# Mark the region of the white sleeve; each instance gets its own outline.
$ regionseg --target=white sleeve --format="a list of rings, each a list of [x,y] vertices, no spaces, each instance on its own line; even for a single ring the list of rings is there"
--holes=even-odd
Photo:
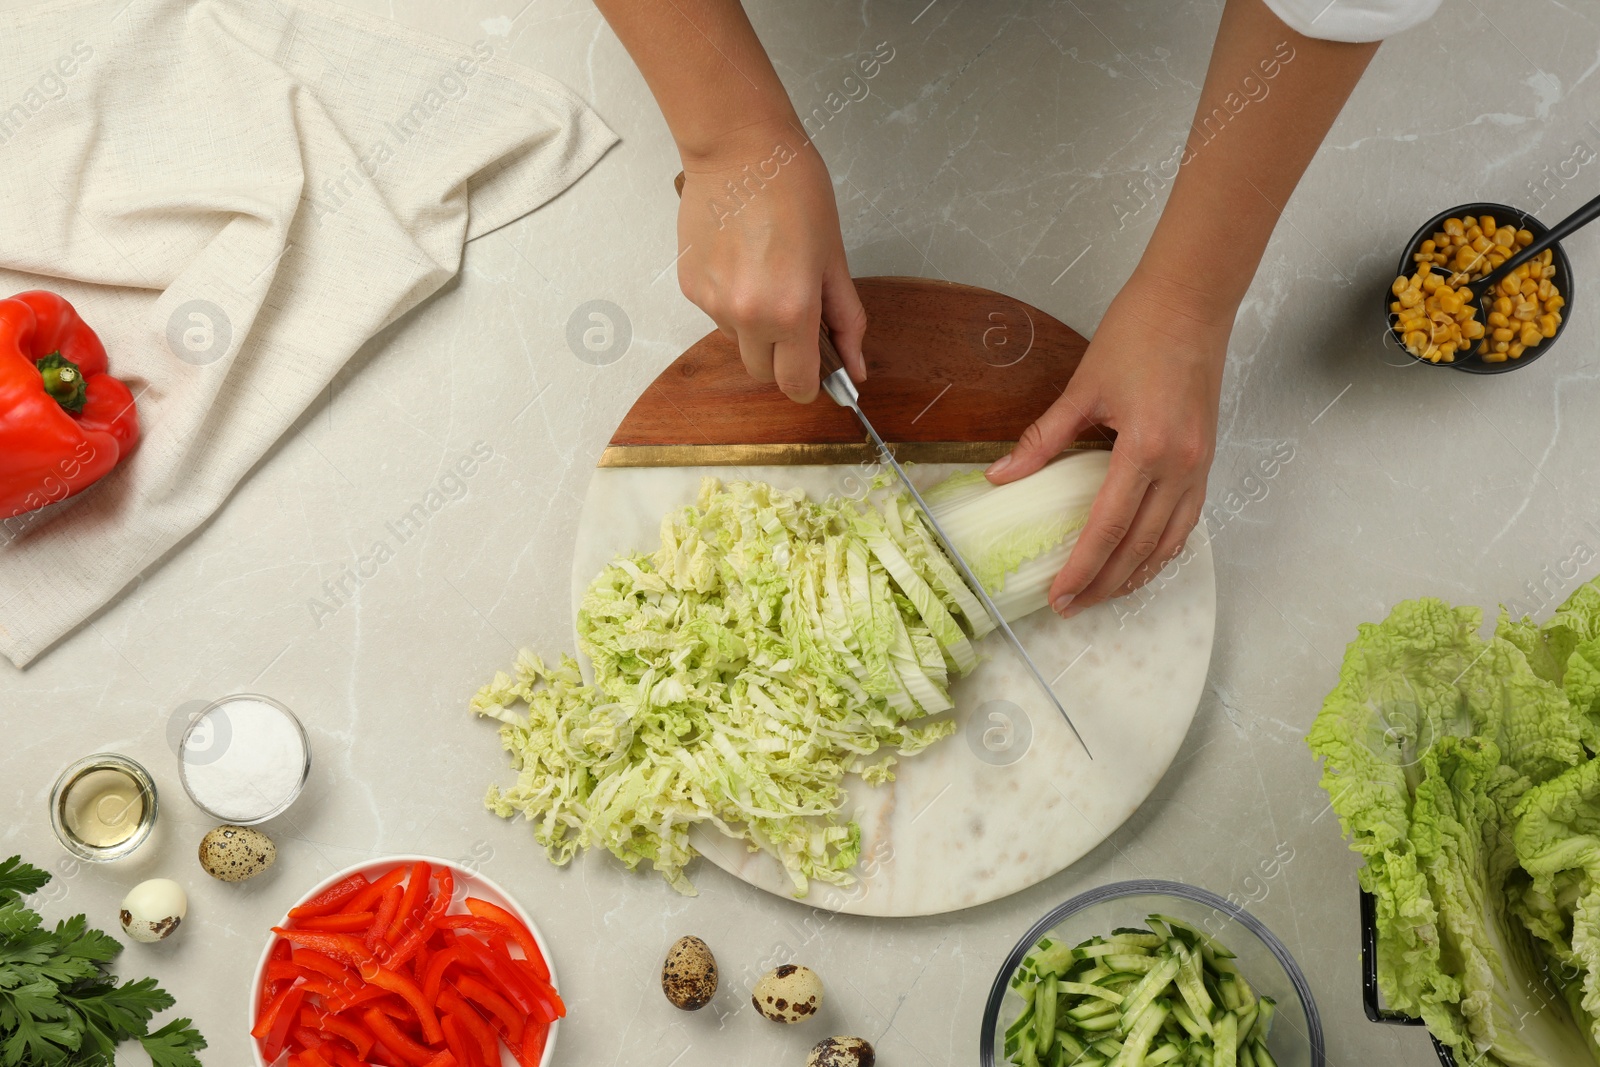
[[[1293,29],[1309,37],[1344,42],[1368,42],[1381,40],[1428,20],[1439,6],[1440,0],[1264,0],[1268,7]]]

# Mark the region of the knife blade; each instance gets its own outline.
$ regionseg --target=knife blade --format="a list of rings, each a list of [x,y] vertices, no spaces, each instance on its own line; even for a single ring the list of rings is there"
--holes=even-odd
[[[980,600],[997,629],[1020,658],[1091,760],[1093,755],[1062,703],[1010,626],[997,609],[990,595],[945,533],[915,486],[860,407],[858,390],[845,368],[824,326],[819,335],[822,377],[821,387],[837,405],[850,409],[865,431],[871,444],[882,460],[890,466],[906,489],[924,521],[967,585]]]

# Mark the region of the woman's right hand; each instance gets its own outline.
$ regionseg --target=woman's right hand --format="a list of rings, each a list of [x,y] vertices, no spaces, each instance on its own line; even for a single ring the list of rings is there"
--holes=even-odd
[[[848,270],[831,180],[819,153],[789,125],[753,127],[721,144],[711,157],[684,160],[684,182],[678,222],[680,286],[686,297],[707,313],[725,335],[736,341],[748,372],[759,381],[773,382],[794,401],[808,403],[817,397],[819,382],[818,324],[825,321],[848,372],[859,383],[866,375],[861,346],[867,319]]]

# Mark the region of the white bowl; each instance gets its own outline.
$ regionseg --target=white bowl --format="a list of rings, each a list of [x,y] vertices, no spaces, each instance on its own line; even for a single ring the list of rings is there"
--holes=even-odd
[[[331,875],[310,889],[291,906],[298,906],[358,872],[373,880],[397,866],[408,866],[423,860],[436,868],[447,867],[453,872],[458,898],[464,888],[471,895],[503,907],[517,917],[531,932],[551,972],[551,984],[559,991],[555,963],[548,944],[537,925],[522,906],[504,889],[486,876],[465,870],[456,863],[424,855],[399,854],[352,865]],[[268,937],[259,959],[250,989],[246,1018],[254,1025],[269,958],[276,935]],[[540,1067],[550,1067],[556,1045],[560,1020],[551,1022]],[[258,1067],[270,1067],[261,1054],[259,1041],[252,1037],[250,1043],[253,1062]],[[517,1067],[516,1061],[501,1043],[502,1067]],[[403,1063],[393,1067],[407,1067]]]

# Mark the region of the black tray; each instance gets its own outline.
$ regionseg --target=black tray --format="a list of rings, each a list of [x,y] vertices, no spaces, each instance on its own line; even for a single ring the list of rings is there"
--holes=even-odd
[[[1363,889],[1360,893],[1361,945],[1364,1010],[1370,1021],[1400,1026],[1425,1026],[1423,1020],[1395,1011],[1380,1008],[1378,986],[1376,976],[1376,951],[1375,898]],[[1458,1067],[1451,1050],[1430,1033],[1430,1039],[1443,1067]]]

